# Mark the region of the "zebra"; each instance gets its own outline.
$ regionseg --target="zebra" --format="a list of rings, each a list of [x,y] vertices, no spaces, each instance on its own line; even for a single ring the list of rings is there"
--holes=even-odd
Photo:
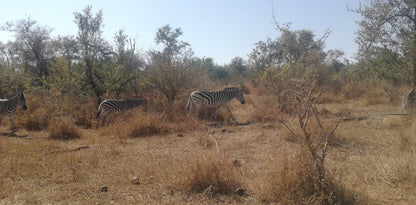
[[[102,117],[107,115],[108,113],[109,112],[118,112],[130,110],[136,107],[142,107],[146,111],[148,108],[148,102],[146,98],[140,97],[136,97],[138,98],[124,99],[107,99],[101,102],[98,109],[97,116],[97,121],[96,128],[98,128],[99,122]],[[108,116],[107,116],[106,121],[108,121]]]
[[[232,119],[234,118],[229,107],[228,106],[228,102],[234,98],[237,98],[241,104],[246,104],[243,96],[243,92],[241,88],[233,87],[224,88],[222,91],[195,91],[190,94],[188,101],[187,108],[188,112],[196,110],[198,114],[201,105],[204,105],[212,107],[216,107],[216,110],[213,116],[214,120],[216,118],[218,113],[221,106],[225,107],[231,115]]]
[[[8,99],[0,99],[0,123],[1,125],[3,115],[8,114],[10,119],[11,125],[11,129],[14,133],[16,130],[14,126],[14,112],[15,114],[17,108],[19,105],[22,106],[23,110],[26,110],[27,108],[26,103],[25,96],[23,92],[22,92]]]

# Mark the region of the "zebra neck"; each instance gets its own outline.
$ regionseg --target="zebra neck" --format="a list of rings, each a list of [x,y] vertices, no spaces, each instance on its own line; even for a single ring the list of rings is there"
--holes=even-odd
[[[235,96],[234,92],[227,91],[223,91],[224,95],[224,96],[228,101],[234,98]]]
[[[125,101],[127,106],[131,108],[134,107],[136,107],[142,105],[143,101],[142,99],[128,99]]]

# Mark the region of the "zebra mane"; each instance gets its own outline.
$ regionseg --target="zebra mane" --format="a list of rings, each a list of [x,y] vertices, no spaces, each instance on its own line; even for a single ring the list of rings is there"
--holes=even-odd
[[[226,87],[228,88],[224,88],[223,91],[233,91],[238,90],[241,88],[233,87]]]
[[[143,97],[132,97],[134,98],[130,98],[124,99],[127,101],[147,101],[147,99]]]
[[[19,98],[21,98],[23,95],[23,99],[25,96],[23,92],[20,92],[14,95],[7,99],[12,100]]]

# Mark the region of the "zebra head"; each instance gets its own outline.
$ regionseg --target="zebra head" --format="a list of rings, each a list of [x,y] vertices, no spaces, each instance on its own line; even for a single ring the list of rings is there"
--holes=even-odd
[[[230,87],[228,88],[224,88],[223,91],[228,92],[230,92],[232,96],[233,97],[237,98],[240,102],[241,104],[245,104],[245,102],[243,94],[243,90],[240,88],[234,87]]]
[[[143,110],[146,111],[148,110],[148,101],[145,97],[144,99],[143,102],[144,100],[142,107],[143,105]]]
[[[243,90],[241,88],[237,88],[236,97],[241,103],[241,104],[245,104],[245,100],[243,94]]]
[[[18,98],[17,102],[17,106],[18,105],[22,106],[23,110],[26,110],[27,108],[25,98],[25,96],[23,92],[17,94],[17,100]]]

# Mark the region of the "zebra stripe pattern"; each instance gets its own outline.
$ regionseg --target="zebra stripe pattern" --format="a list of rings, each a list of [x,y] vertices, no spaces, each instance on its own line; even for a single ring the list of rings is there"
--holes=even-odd
[[[8,99],[0,99],[0,125],[2,120],[3,115],[9,115],[10,120],[11,124],[11,129],[12,131],[16,131],[15,127],[14,126],[14,114],[16,111],[18,106],[22,106],[22,107],[25,111],[27,108],[26,104],[25,97],[24,93],[18,93],[18,94]]]
[[[97,116],[97,121],[96,128],[98,128],[99,122],[102,117],[107,116],[107,122],[108,120],[108,115],[109,113],[120,112],[130,110],[136,107],[143,107],[146,111],[148,107],[148,103],[147,99],[142,97],[137,97],[139,98],[125,99],[107,99],[101,102],[98,109]]]
[[[245,102],[242,89],[234,87],[228,87],[230,88],[226,88],[221,91],[213,91],[215,92],[207,91],[195,91],[191,93],[188,100],[188,104],[187,106],[188,112],[196,110],[198,114],[201,105],[203,105],[213,107],[217,107],[213,117],[216,118],[219,110],[221,106],[223,106],[228,110],[232,117],[233,119],[233,116],[229,107],[228,106],[228,102],[234,98],[236,98],[241,102],[239,103],[244,104]]]

